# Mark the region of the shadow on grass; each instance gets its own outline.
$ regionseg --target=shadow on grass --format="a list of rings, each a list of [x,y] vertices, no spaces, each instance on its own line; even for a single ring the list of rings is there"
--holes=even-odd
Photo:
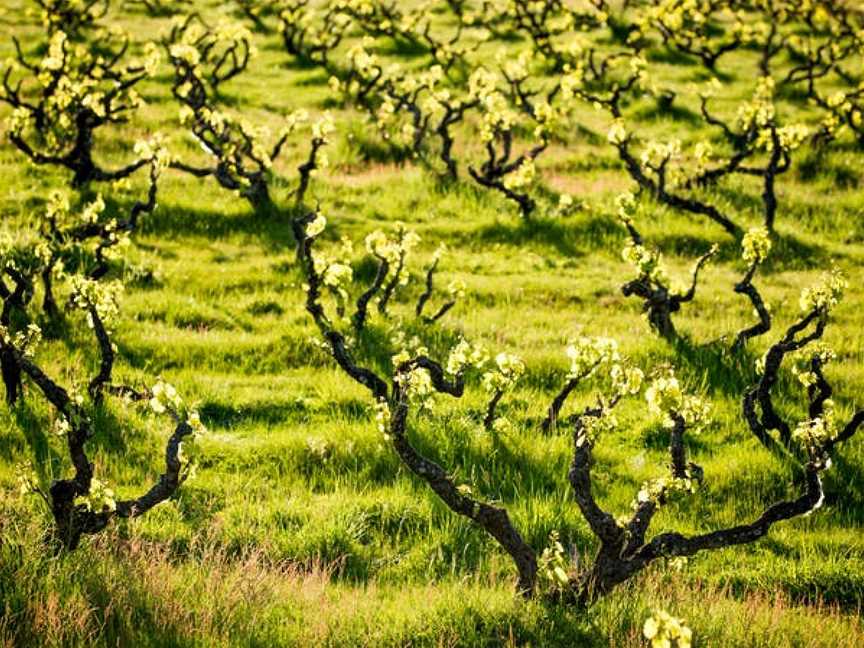
[[[153,376],[170,370],[194,367],[228,371],[247,376],[275,374],[283,373],[287,370],[307,367],[314,368],[332,367],[332,360],[310,344],[308,335],[284,335],[264,343],[251,346],[244,345],[235,347],[223,346],[218,349],[208,348],[198,344],[192,344],[178,353],[178,349],[166,348],[158,339],[130,345],[118,342],[120,356],[129,367],[147,372]]]
[[[801,107],[809,107],[810,99],[805,85],[801,85],[781,84],[777,90],[777,97],[786,101],[796,104]]]
[[[792,269],[802,269],[825,268],[829,266],[832,260],[836,259],[838,255],[830,253],[822,246],[806,242],[792,234],[778,232],[775,236],[774,244],[771,253],[766,261],[760,268],[760,272],[770,274]]]
[[[172,240],[192,236],[199,236],[215,239],[240,235],[257,237],[263,243],[289,250],[294,249],[294,239],[290,225],[291,211],[276,209],[269,213],[256,214],[252,209],[238,213],[230,213],[211,211],[184,206],[165,206],[143,220],[141,224],[141,234]]]
[[[708,252],[715,243],[719,246],[715,261],[731,261],[740,257],[739,247],[735,243],[725,239],[719,240],[695,234],[669,234],[661,233],[652,238],[651,244],[655,245],[667,254],[696,258]]]
[[[565,174],[585,174],[596,171],[624,171],[624,165],[617,156],[592,151],[591,156],[572,156],[554,163],[553,170]],[[606,143],[606,137],[595,134],[590,131],[585,130],[586,136],[593,141],[589,142],[596,145]]]
[[[378,53],[388,56],[392,56],[410,58],[415,58],[423,56],[429,53],[429,48],[420,43],[415,41],[402,38],[395,38],[390,37],[383,39],[377,46]]]
[[[231,403],[208,400],[201,403],[199,410],[202,420],[211,429],[223,429],[232,428],[244,423],[259,423],[267,425],[285,424],[290,422],[299,423],[307,423],[311,417],[311,412],[308,404],[303,399],[298,399],[292,402],[282,402],[266,401],[236,405]]]
[[[825,505],[836,511],[842,517],[844,524],[851,526],[864,526],[864,467],[850,458],[852,454],[848,443],[838,447],[838,450],[832,459],[833,467],[826,475],[825,482]],[[861,436],[860,429],[856,438]]]
[[[799,161],[796,169],[798,179],[805,182],[826,178],[837,188],[843,190],[857,189],[861,183],[861,173],[859,169],[849,164],[833,159],[833,156],[827,155],[824,149],[811,149]]]
[[[164,441],[176,425],[167,417],[151,418],[152,432],[130,420],[122,420],[112,410],[109,403],[102,407],[97,407],[92,414],[94,436],[86,442],[91,457],[98,451],[124,467],[124,471],[133,470],[137,476],[135,489],[142,491],[149,487],[149,475],[156,474],[164,468]]]
[[[665,100],[658,100],[655,104],[646,107],[639,110],[636,116],[639,120],[654,121],[668,120],[690,124],[698,124],[702,122],[702,117],[693,111],[685,107],[674,104],[674,100],[669,106]]]
[[[839,255],[829,252],[824,246],[805,241],[790,232],[775,232],[774,241],[771,253],[759,269],[759,274],[770,274],[792,270],[802,270],[826,267]],[[738,243],[725,237],[719,240],[705,236],[690,234],[670,234],[662,232],[652,238],[652,243],[668,254],[695,258],[708,251],[713,244],[717,243],[719,248],[714,262],[737,263],[741,257],[741,249]]]
[[[61,468],[62,460],[56,450],[52,448],[45,428],[46,424],[33,410],[30,405],[25,399],[21,398],[12,411],[15,422],[24,437],[31,452],[33,466],[42,484],[48,484]],[[12,449],[10,445],[14,438],[10,435],[1,435],[0,440],[3,454],[11,459]]]
[[[270,425],[307,424],[316,416],[347,422],[363,422],[369,418],[369,407],[367,401],[360,399],[343,399],[335,402],[317,403],[310,399],[296,398],[297,399],[279,401],[273,400],[248,403],[240,405],[213,400],[204,401],[199,408],[202,419],[209,428],[232,428],[242,424],[259,424]]]
[[[755,592],[763,592],[767,589],[784,591],[792,603],[799,605],[835,605],[841,610],[854,613],[860,610],[862,598],[862,582],[859,574],[852,572],[839,572],[830,568],[824,571],[809,569],[800,569],[790,570],[782,561],[777,570],[769,574],[744,566],[734,572],[725,571],[709,577],[708,582],[716,581],[723,584],[734,597],[745,598]]]
[[[320,64],[312,60],[302,56],[298,56],[291,54],[287,54],[290,58],[282,63],[280,66],[287,70],[300,71],[312,71],[320,69]],[[285,49],[282,47],[273,47],[273,51],[281,51]]]
[[[295,85],[302,87],[325,86],[328,84],[329,76],[325,71],[320,69],[296,81]]]
[[[355,121],[351,123],[347,139],[347,145],[352,156],[364,163],[372,163],[390,165],[400,165],[411,159],[412,155],[411,151],[404,147],[387,142],[378,137],[368,135],[369,129]]]
[[[668,47],[650,48],[647,57],[650,62],[665,63],[671,65],[686,67],[693,67],[698,65],[698,59],[682,52]]]
[[[645,431],[642,438],[646,449],[661,453],[667,453],[670,445],[670,431],[659,425],[655,425]],[[704,437],[696,434],[688,434],[685,441],[687,452],[690,454],[703,453],[712,449],[713,443]]]
[[[498,221],[458,235],[467,244],[500,244],[517,247],[532,243],[555,250],[561,255],[571,257],[580,257],[592,250],[606,248],[610,241],[623,239],[623,231],[611,218],[600,216],[587,216],[577,221],[573,218],[565,220],[537,217],[528,220]]]
[[[704,344],[697,344],[685,336],[682,336],[670,343],[675,353],[676,365],[689,379],[689,383],[706,387],[709,394],[718,392],[735,397],[742,397],[747,389],[756,382],[757,376],[755,370],[756,355],[746,349],[737,355],[730,352],[730,341],[724,338]]]

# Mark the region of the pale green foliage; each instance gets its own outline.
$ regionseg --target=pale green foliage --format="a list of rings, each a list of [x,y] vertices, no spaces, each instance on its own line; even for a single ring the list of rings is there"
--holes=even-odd
[[[685,392],[674,372],[671,369],[655,378],[645,392],[645,397],[651,414],[661,419],[663,426],[669,428],[674,427],[675,423],[673,415],[681,416],[691,431],[697,431],[702,427],[707,424],[710,412],[710,407],[704,400],[699,397]]]
[[[113,512],[117,508],[114,490],[104,482],[96,478],[92,478],[90,485],[90,489],[87,495],[80,497],[77,501],[82,504],[89,510],[95,512]]]
[[[545,547],[538,560],[538,573],[547,589],[553,591],[566,588],[570,580],[567,571],[569,564],[564,548],[560,541],[558,530],[553,530],[549,536],[549,545]]]
[[[155,414],[169,413],[179,421],[187,423],[193,429],[193,436],[203,434],[206,430],[197,411],[189,408],[180,396],[174,386],[169,383],[160,380],[150,390],[151,397],[149,401],[150,408]]]
[[[620,362],[617,342],[609,338],[580,336],[570,345],[565,350],[566,355],[570,362],[568,378],[587,378],[594,374],[601,366]]]
[[[650,641],[651,648],[690,648],[692,644],[692,630],[686,626],[684,620],[672,616],[664,610],[656,610],[643,624],[643,636]]]
[[[483,374],[482,379],[483,388],[489,393],[503,392],[512,389],[525,372],[525,363],[516,355],[502,352],[496,355],[494,359],[495,366],[491,369]]]
[[[820,341],[793,354],[792,359],[791,370],[801,384],[805,387],[809,387],[816,383],[817,377],[810,367],[810,360],[817,357],[823,367],[837,358],[836,352],[824,342]]]
[[[639,506],[648,502],[652,502],[658,507],[680,495],[695,493],[699,483],[689,474],[684,477],[665,476],[652,479],[642,484],[631,506],[635,511]]]
[[[114,75],[106,75],[109,60],[88,50],[85,45],[72,42],[64,31],[56,31],[51,37],[46,54],[38,64],[38,72],[34,79],[39,91],[44,93],[39,140],[40,149],[49,154],[61,154],[72,144],[77,132],[76,113],[88,110],[98,121],[110,118],[117,112],[126,114],[141,106],[141,97],[134,88],[137,79],[154,73],[159,61],[159,50],[153,43],[147,46],[143,59],[111,67]],[[7,120],[8,131],[19,136],[27,136],[37,127],[35,112],[22,105],[14,110]],[[6,63],[14,72],[19,66],[14,60]]]
[[[105,326],[111,323],[119,315],[119,298],[123,291],[123,284],[119,281],[113,281],[107,282],[94,280],[80,275],[71,275],[70,280],[72,298],[75,305],[88,313],[88,322],[91,327],[94,325],[90,311],[92,308]]]
[[[827,311],[832,309],[839,304],[849,283],[837,268],[823,274],[820,282],[814,286],[805,288],[802,292],[800,302],[801,309],[806,312],[814,310]]]
[[[29,495],[39,491],[39,478],[30,462],[20,462],[15,464],[15,478],[19,495]]]
[[[747,263],[754,264],[758,264],[764,262],[770,252],[772,245],[770,235],[768,231],[765,227],[756,227],[750,229],[744,236],[742,240],[742,257]]]
[[[488,354],[481,346],[473,345],[463,338],[456,346],[452,348],[448,356],[445,368],[448,374],[455,376],[461,373],[466,369],[471,367],[480,368],[485,364],[488,359]]]
[[[799,422],[792,432],[792,437],[803,447],[812,451],[816,450],[824,446],[826,442],[837,435],[837,424],[835,414],[835,406],[833,400],[829,399],[823,403],[824,410],[821,416]]]
[[[0,338],[5,344],[10,344],[16,348],[26,357],[32,357],[39,345],[42,339],[42,330],[36,323],[30,323],[24,329],[13,334],[4,326],[0,325]]]

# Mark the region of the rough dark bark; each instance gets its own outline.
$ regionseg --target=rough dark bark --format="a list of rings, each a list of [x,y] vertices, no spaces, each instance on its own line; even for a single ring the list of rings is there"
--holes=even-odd
[[[23,387],[22,382],[22,372],[15,355],[5,348],[0,351],[0,369],[5,389],[5,398],[7,405],[13,406],[17,401],[21,393]]]
[[[532,548],[527,545],[510,520],[506,510],[475,499],[462,492],[442,467],[420,454],[407,438],[408,417],[410,405],[407,375],[416,370],[427,371],[437,392],[460,398],[464,390],[464,383],[461,374],[452,382],[446,379],[443,368],[439,364],[424,356],[417,357],[395,368],[390,387],[386,380],[374,371],[358,364],[345,345],[344,337],[332,325],[320,303],[321,279],[315,269],[312,253],[314,240],[305,234],[306,225],[314,219],[314,213],[293,220],[294,235],[298,243],[298,260],[304,272],[308,286],[306,308],[324,337],[337,364],[354,380],[368,389],[375,401],[387,403],[390,410],[390,434],[395,450],[405,465],[419,478],[425,481],[451,510],[470,519],[492,536],[512,558],[519,574],[518,589],[525,596],[531,596],[535,590],[537,566],[536,556]]]
[[[749,340],[766,333],[771,329],[771,316],[758,290],[752,282],[758,263],[752,263],[744,277],[734,288],[735,292],[747,296],[759,316],[759,322],[738,332],[732,347],[733,353],[738,353],[743,350]]]
[[[103,392],[106,385],[110,383],[115,356],[112,342],[95,306],[91,304],[88,308],[88,313],[100,351],[100,364],[98,373],[93,377],[88,386],[88,392],[93,402],[99,405],[103,400]]]
[[[830,464],[828,460],[836,445],[850,439],[864,423],[864,410],[858,412],[835,438],[827,440],[820,448],[811,449],[809,458],[803,466],[805,491],[797,497],[770,505],[754,521],[689,537],[675,532],[662,533],[646,541],[646,535],[658,503],[648,500],[639,504],[629,522],[623,525],[599,506],[592,494],[591,472],[593,441],[584,435],[585,419],[603,415],[602,407],[587,409],[577,421],[574,434],[574,456],[569,475],[576,502],[600,544],[594,563],[572,576],[569,598],[582,605],[590,604],[631,578],[657,559],[693,555],[700,552],[751,543],[765,536],[774,524],[810,513],[821,505],[823,493],[820,475]],[[702,468],[687,461],[684,444],[685,420],[673,412],[674,425],[670,435],[670,469],[673,477],[702,480]],[[810,417],[822,416],[826,400],[832,393],[817,363],[813,365],[819,379],[810,390]],[[745,417],[754,433],[760,432],[760,421],[748,412],[748,401],[745,397]],[[657,498],[661,504],[666,496],[664,490]]]
[[[411,370],[422,369],[428,371],[436,391],[458,397],[462,395],[464,387],[460,376],[455,383],[448,382],[440,365],[424,357],[419,357],[398,367],[391,404],[391,422],[390,429],[395,449],[404,463],[415,475],[424,480],[451,510],[470,519],[492,536],[511,557],[518,569],[518,591],[526,597],[532,596],[536,586],[537,570],[537,561],[535,552],[524,540],[512,523],[506,510],[480,501],[461,491],[443,468],[422,455],[411,445],[406,433],[409,408],[409,398],[406,390],[407,380],[397,380],[400,376],[405,377]]]
[[[190,128],[193,135],[212,158],[209,166],[199,167],[177,160],[171,161],[171,167],[197,177],[213,177],[223,188],[236,192],[247,201],[258,216],[269,216],[278,212],[272,199],[270,189],[271,164],[280,154],[288,136],[287,132],[267,151],[260,154],[251,134],[246,132],[241,123],[229,118],[217,126],[208,120],[208,115],[219,110],[220,86],[245,71],[250,59],[251,44],[244,38],[234,39],[221,51],[209,25],[196,13],[192,13],[183,22],[174,25],[164,42],[174,69],[172,93],[180,104],[191,110],[192,118]],[[170,55],[172,44],[181,42],[186,31],[194,26],[200,27],[204,32],[195,45],[199,51],[200,64],[193,66],[186,61]],[[298,202],[302,202],[311,171],[316,169],[314,155],[318,149],[313,143],[313,154],[306,164],[301,165],[301,183],[296,196]]]
[[[424,290],[419,297],[415,309],[415,313],[418,318],[422,317],[425,306],[431,297],[434,291],[434,275],[437,269],[440,260],[436,257],[427,270],[425,280],[425,286]]]
[[[8,334],[15,333],[12,329],[13,318],[16,314],[26,319],[26,308],[33,296],[33,286],[32,279],[26,274],[12,267],[7,267],[3,273],[12,281],[13,285],[11,289],[6,285],[5,277],[0,278],[0,298],[2,298],[2,310],[0,310],[0,325],[5,328]],[[0,344],[0,374],[4,383],[6,403],[11,406],[17,402],[23,388],[22,379],[22,372],[16,356],[9,347]]]
[[[692,536],[670,532],[647,538],[653,516],[670,495],[669,487],[661,485],[648,501],[639,501],[629,521],[621,522],[599,505],[592,492],[593,439],[589,434],[588,418],[602,416],[619,402],[618,396],[586,410],[574,421],[573,458],[568,476],[578,508],[600,543],[594,561],[572,574],[563,598],[571,602],[586,605],[617,588],[659,558],[694,555],[699,552],[754,542],[766,535],[774,524],[812,512],[820,505],[823,495],[820,475],[836,445],[851,438],[864,423],[864,411],[857,412],[839,434],[809,452],[809,458],[803,465],[804,493],[770,505],[752,521]],[[461,375],[449,382],[441,366],[423,355],[396,366],[391,381],[356,362],[340,334],[327,317],[320,302],[321,280],[315,269],[312,252],[314,240],[305,235],[305,226],[315,218],[314,213],[293,221],[299,260],[308,284],[306,306],[340,367],[353,379],[367,388],[377,403],[387,403],[390,417],[388,430],[396,451],[405,466],[432,489],[451,510],[472,520],[498,542],[513,560],[519,574],[518,585],[520,593],[529,597],[536,591],[538,567],[535,550],[524,541],[503,507],[489,505],[473,497],[469,488],[460,488],[446,469],[421,454],[409,440],[410,374],[415,371],[428,371],[434,391],[460,398],[465,387]],[[744,417],[754,434],[770,438],[766,431],[781,424],[789,435],[788,427],[773,409],[770,392],[785,354],[802,348],[822,335],[828,312],[816,309],[794,324],[766,356],[766,370],[758,384],[744,395]],[[688,460],[685,443],[687,424],[682,414],[673,411],[669,445],[669,469],[674,480],[702,480],[702,469]],[[832,392],[818,363],[810,365],[818,378],[809,391],[811,417],[821,415]],[[684,295],[678,295],[678,304],[693,299],[699,270],[711,253],[700,258],[694,271],[692,286]],[[761,408],[761,417],[755,413],[757,403]]]
[[[128,177],[146,164],[147,160],[137,160],[116,170],[103,169],[93,160],[94,133],[106,125],[124,123],[133,107],[124,94],[148,76],[143,67],[123,66],[122,61],[130,43],[125,40],[110,54],[79,68],[78,72],[95,85],[110,81],[96,97],[99,103],[98,110],[82,101],[75,101],[68,108],[67,115],[74,126],[72,135],[54,150],[44,151],[19,132],[9,132],[9,139],[33,164],[60,166],[72,172],[72,187],[83,187],[93,182],[109,182]],[[71,56],[70,46],[65,43],[61,48],[62,64],[48,73],[48,79],[34,96],[22,96],[22,81],[14,85],[10,82],[12,67],[7,68],[2,81],[0,100],[15,109],[26,111],[32,120],[36,134],[42,134],[51,128],[52,107],[63,85],[60,80],[69,80],[67,65]],[[18,65],[35,77],[44,73],[39,66],[28,62],[17,39],[13,37]],[[65,34],[75,39],[76,19],[61,23]],[[78,83],[78,79],[70,79],[74,83]]]
[[[424,290],[419,297],[415,307],[415,313],[417,317],[430,324],[438,321],[446,315],[456,304],[455,299],[444,303],[431,315],[425,317],[424,312],[426,305],[431,298],[434,292],[434,277],[439,263],[439,259],[435,258],[431,265],[427,269]]]
[[[643,310],[646,314],[651,328],[665,340],[672,341],[677,340],[678,334],[672,320],[672,314],[680,311],[682,304],[690,302],[695,298],[699,274],[703,267],[717,252],[716,246],[698,258],[692,272],[691,285],[685,293],[679,294],[672,292],[670,288],[652,276],[643,273],[639,277],[624,284],[621,289],[624,297],[637,296],[643,300]],[[642,238],[631,221],[625,224],[634,245],[643,246]]]
[[[378,260],[379,263],[374,280],[370,287],[360,295],[356,303],[355,313],[352,317],[352,321],[355,331],[359,332],[364,330],[368,314],[368,305],[378,292],[380,292],[388,275],[390,264],[385,258],[379,257]]]
[[[656,182],[650,178],[643,172],[638,160],[629,152],[628,142],[616,145],[620,159],[624,162],[627,169],[633,179],[660,202],[676,209],[698,215],[705,216],[719,225],[730,235],[737,239],[741,237],[740,227],[723,214],[714,206],[691,197],[684,196],[668,191],[663,182]]]
[[[84,504],[75,503],[78,498],[86,496],[90,491],[93,478],[93,466],[86,453],[85,446],[94,433],[91,420],[83,408],[71,399],[67,391],[47,376],[39,366],[13,346],[5,344],[4,349],[14,354],[22,370],[36,386],[61,417],[70,425],[67,434],[67,450],[75,473],[71,478],[54,480],[49,489],[49,500],[54,521],[53,537],[59,550],[73,551],[77,548],[83,535],[99,533],[115,517],[124,518],[137,517],[145,513],[159,503],[171,497],[182,482],[182,463],[179,458],[180,445],[184,438],[192,433],[192,429],[185,420],[177,419],[177,425],[166,446],[164,472],[149,490],[137,498],[117,501],[115,510],[92,511]]]
[[[596,369],[598,362],[579,375],[570,377],[559,392],[555,397],[549,407],[546,416],[541,424],[541,428],[542,432],[547,433],[556,428],[561,410],[572,392],[586,376]]]
[[[487,405],[486,412],[483,421],[484,428],[487,430],[492,430],[494,423],[497,418],[497,407],[504,394],[504,390],[498,389],[492,395]]]
[[[479,168],[469,167],[469,173],[474,180],[482,186],[496,190],[518,205],[522,217],[528,220],[536,207],[536,202],[527,194],[512,190],[505,186],[504,178],[515,171],[525,162],[532,162],[547,148],[548,143],[545,139],[528,151],[515,157],[513,153],[513,133],[509,130],[497,132],[497,139],[487,142],[486,147],[487,157]]]

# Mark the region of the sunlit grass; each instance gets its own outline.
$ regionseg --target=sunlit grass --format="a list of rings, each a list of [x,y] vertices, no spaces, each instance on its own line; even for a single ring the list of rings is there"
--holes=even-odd
[[[864,442],[846,445],[826,480],[827,502],[818,514],[778,526],[760,543],[695,557],[679,572],[659,565],[591,610],[566,610],[514,598],[512,565],[487,537],[447,509],[403,468],[374,425],[367,396],[309,342],[315,331],[305,315],[288,222],[255,218],[245,203],[212,183],[168,172],[160,185],[159,210],[144,222],[130,256],[122,319],[116,329],[119,379],[149,385],[160,375],[198,406],[208,428],[196,477],[169,503],[84,545],[75,555],[52,557],[41,542],[47,514],[42,503],[16,495],[14,464],[32,460],[45,480],[69,471],[61,443],[49,433],[49,414],[33,389],[15,412],[0,411],[0,646],[536,645],[639,646],[643,619],[656,606],[685,618],[702,646],[858,646],[864,644],[859,615],[864,598]],[[751,307],[731,290],[743,270],[737,250],[714,226],[657,206],[650,209],[642,233],[665,250],[673,275],[684,279],[695,256],[716,240],[723,243],[718,261],[707,269],[696,300],[675,317],[686,339],[674,347],[652,337],[638,307],[619,293],[632,271],[618,254],[625,235],[616,223],[610,197],[629,185],[604,140],[604,115],[589,108],[577,114],[581,127],[540,163],[540,176],[554,190],[571,192],[585,207],[571,217],[522,223],[511,206],[465,182],[445,190],[419,168],[376,157],[374,129],[355,113],[335,107],[339,125],[365,140],[341,138],[332,146],[333,167],[313,182],[311,196],[329,216],[333,240],[404,222],[424,237],[417,256],[425,261],[441,241],[452,250],[442,263],[442,283],[458,277],[467,283],[467,297],[444,319],[436,343],[442,349],[460,335],[524,357],[528,374],[501,408],[516,424],[510,434],[494,439],[477,425],[485,401],[475,378],[461,402],[442,401],[412,432],[417,446],[486,498],[502,500],[534,547],[542,547],[553,529],[580,556],[590,557],[596,543],[572,500],[566,476],[572,448],[568,435],[543,436],[538,425],[567,368],[564,347],[576,332],[616,337],[623,351],[647,369],[668,361],[714,404],[714,423],[691,444],[695,460],[706,468],[704,490],[658,515],[654,529],[696,532],[750,520],[772,502],[797,492],[793,473],[754,441],[740,415],[740,397],[768,340],[758,340],[743,366],[710,344],[752,321]],[[864,198],[858,188],[860,153],[836,150],[816,163],[804,157],[780,182],[777,254],[756,279],[778,319],[770,340],[797,314],[799,290],[835,259],[850,277],[850,290],[826,335],[842,359],[829,370],[841,412],[849,412],[864,388],[864,335],[861,324]],[[622,406],[622,431],[603,439],[597,450],[597,496],[616,515],[627,511],[641,483],[666,471],[665,441],[637,399]],[[326,79],[318,71],[294,67],[273,35],[262,38],[260,58],[247,74],[225,86],[233,108],[277,127],[279,115],[301,106],[320,111],[329,106]],[[167,427],[132,406],[111,404],[89,446],[98,474],[124,496],[157,476]],[[4,143],[0,156],[6,189],[0,196],[4,226],[20,226],[38,213],[50,189],[64,186],[64,173],[28,165]],[[179,131],[164,76],[148,85],[142,118],[100,140],[99,151],[112,162],[128,159],[128,144],[146,132],[163,131],[184,156],[198,151]],[[46,342],[40,356],[54,374],[67,378],[98,362],[85,325],[75,318],[67,336]],[[641,113],[647,133],[702,137],[684,111],[669,119],[645,105]],[[757,223],[757,184],[744,181],[725,197],[743,222]],[[119,22],[141,39],[158,35],[168,21],[125,12]],[[802,393],[787,380],[778,399],[785,410],[802,413]],[[667,64],[661,71],[671,82],[691,82],[699,68]],[[299,140],[276,170],[291,180],[304,148]],[[721,103],[732,112],[751,85],[741,78]],[[397,293],[396,315],[409,315],[417,292]],[[590,402],[593,385],[576,394],[567,411]],[[221,3],[200,0],[196,5],[215,15],[226,11]],[[390,323],[376,319],[372,334],[384,336]],[[276,201],[287,198],[291,184],[277,186]],[[4,35],[0,49],[7,56],[12,48]],[[37,33],[16,23],[15,33]]]

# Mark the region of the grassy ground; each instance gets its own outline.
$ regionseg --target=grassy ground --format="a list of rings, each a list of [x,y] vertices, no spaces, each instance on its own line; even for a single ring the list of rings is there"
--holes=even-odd
[[[864,442],[847,444],[826,480],[827,503],[817,514],[778,526],[757,544],[693,557],[681,570],[660,564],[586,612],[521,602],[512,595],[512,566],[484,535],[451,513],[401,466],[374,426],[366,394],[309,344],[314,331],[305,315],[287,222],[253,217],[246,204],[210,183],[169,172],[160,187],[160,208],[145,222],[130,256],[128,287],[115,337],[121,353],[116,376],[136,384],[162,376],[199,407],[208,429],[197,474],[172,502],[89,541],[74,555],[49,557],[40,542],[48,517],[40,502],[16,495],[13,466],[32,460],[45,480],[69,470],[61,444],[47,429],[48,411],[32,389],[17,409],[0,411],[0,646],[425,645],[641,646],[641,622],[658,606],[684,618],[704,646],[864,646],[860,609],[864,600]],[[615,222],[611,197],[630,185],[602,136],[608,124],[598,111],[576,112],[585,130],[557,143],[539,165],[546,186],[571,193],[585,205],[573,216],[522,223],[510,205],[465,183],[444,191],[421,169],[363,157],[376,137],[358,114],[334,107],[323,72],[296,65],[272,36],[261,37],[259,58],[247,73],[225,87],[231,107],[265,123],[294,108],[334,109],[340,129],[331,153],[332,168],[313,182],[312,196],[329,216],[332,238],[354,237],[403,221],[423,237],[418,257],[426,260],[441,241],[452,250],[442,266],[442,283],[458,277],[468,284],[467,296],[432,335],[439,347],[463,335],[524,357],[528,374],[502,408],[518,426],[502,437],[490,436],[477,424],[484,397],[477,384],[460,403],[441,403],[431,418],[416,422],[416,443],[485,497],[502,500],[532,545],[542,547],[553,529],[576,554],[590,556],[595,542],[573,503],[566,477],[571,442],[567,435],[542,436],[537,424],[566,371],[565,344],[576,332],[617,337],[624,351],[646,369],[668,361],[714,404],[713,424],[690,444],[695,460],[705,467],[706,485],[697,496],[662,511],[654,530],[704,531],[751,519],[771,502],[796,491],[790,471],[755,442],[740,416],[740,395],[753,378],[752,362],[796,313],[799,290],[835,259],[852,281],[826,337],[842,358],[830,370],[841,412],[849,412],[864,386],[862,325],[864,206],[859,186],[861,154],[840,146],[812,169],[806,149],[780,183],[779,252],[757,279],[780,321],[742,367],[712,342],[751,321],[751,308],[731,289],[743,269],[736,249],[716,227],[657,207],[642,229],[650,241],[661,246],[681,279],[695,256],[719,240],[721,260],[708,268],[696,300],[675,319],[686,339],[672,346],[652,337],[636,303],[623,298],[618,287],[633,275],[619,254],[625,236]],[[626,512],[642,481],[665,473],[665,437],[637,401],[622,412],[627,425],[597,447],[596,486],[601,503],[616,513]],[[89,447],[100,477],[125,496],[157,475],[166,426],[130,406],[110,405]],[[50,187],[63,187],[63,173],[29,165],[5,142],[0,152],[2,218],[9,227],[33,227]],[[131,142],[149,131],[167,132],[179,154],[192,155],[196,147],[179,133],[165,69],[143,92],[148,104],[135,121],[99,140],[100,157],[113,164],[130,157]],[[69,382],[97,360],[85,326],[74,320],[67,335],[46,342],[38,357]],[[699,138],[698,126],[681,115],[661,115],[645,106],[639,121],[644,132]],[[758,222],[757,186],[737,181],[726,197],[739,222]],[[156,36],[168,22],[120,11],[112,18],[142,40]],[[2,18],[0,50],[11,53],[8,34],[30,35],[20,2],[12,2]],[[659,62],[665,78],[682,84],[700,77],[696,66]],[[730,112],[753,88],[744,73],[721,102]],[[800,393],[789,379],[781,385],[783,408],[801,413]],[[300,141],[277,170],[290,179],[303,148]],[[398,295],[397,312],[408,315],[417,287]],[[105,196],[113,210],[129,206],[131,196]],[[200,1],[198,6],[216,16],[224,4]],[[384,336],[390,323],[378,319],[372,333]],[[743,67],[748,54],[736,54],[728,69]],[[570,408],[592,397],[586,387]]]

